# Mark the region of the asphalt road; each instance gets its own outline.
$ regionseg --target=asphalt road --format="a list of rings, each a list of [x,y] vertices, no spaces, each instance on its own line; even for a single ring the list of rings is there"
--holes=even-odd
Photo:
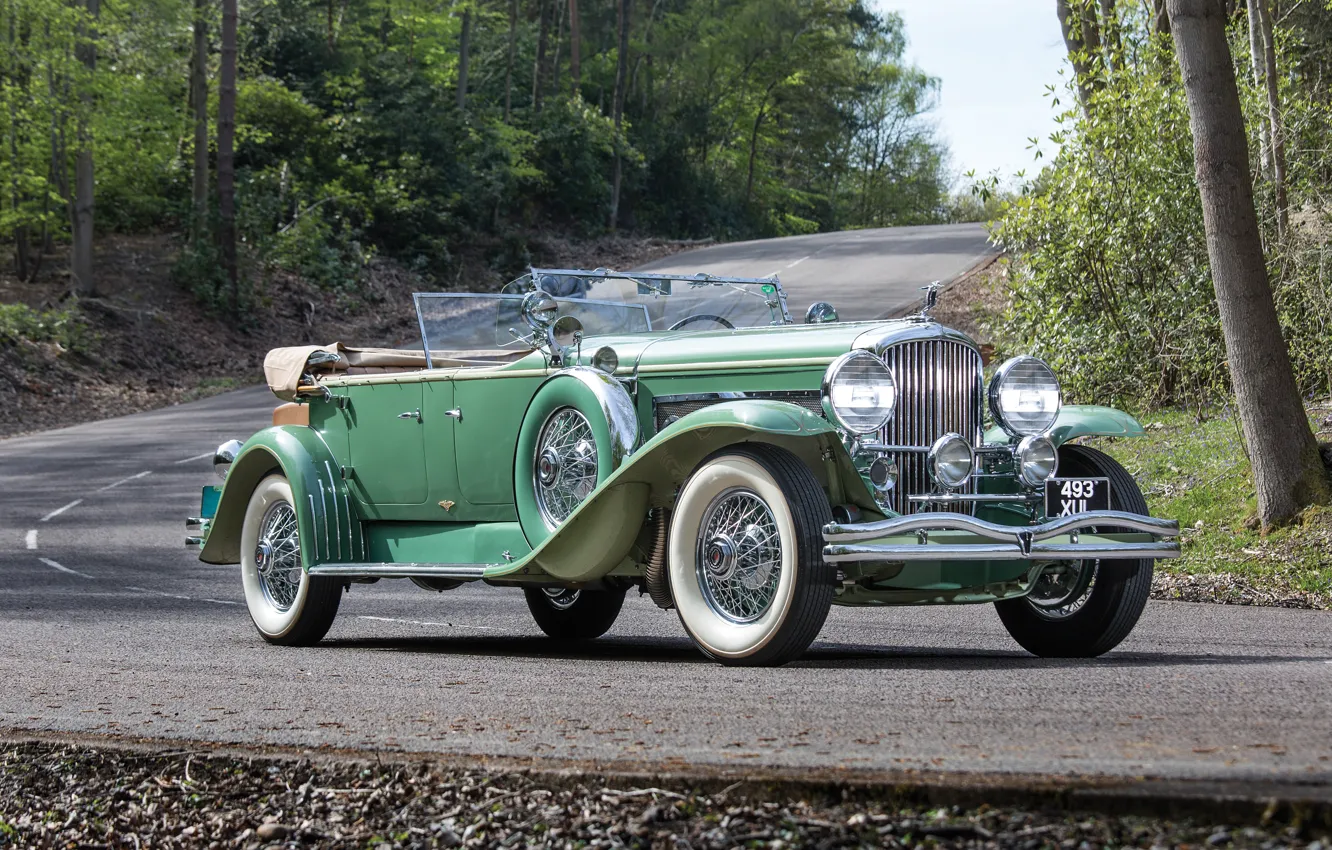
[[[310,649],[271,648],[256,636],[243,606],[238,568],[205,566],[183,545],[183,517],[196,509],[199,486],[212,482],[211,448],[265,425],[275,399],[257,388],[155,412],[0,442],[0,727],[307,746],[328,745],[478,754],[719,765],[1032,772],[1332,783],[1332,614],[1317,612],[1152,602],[1130,640],[1102,660],[1053,661],[1030,658],[1008,638],[991,606],[835,611],[806,659],[777,670],[728,669],[707,663],[692,649],[673,613],[659,611],[645,598],[631,598],[610,635],[582,649],[560,649],[539,635],[518,591],[471,587],[436,595],[400,581],[353,587],[326,642]]]
[[[843,320],[872,319],[899,314],[922,300],[920,288],[937,279],[946,283],[995,253],[981,224],[961,224],[860,230],[716,245],[682,253],[639,267],[637,271],[699,273],[761,278],[776,273],[787,292],[790,310],[799,322],[811,303],[822,300],[832,303]]]

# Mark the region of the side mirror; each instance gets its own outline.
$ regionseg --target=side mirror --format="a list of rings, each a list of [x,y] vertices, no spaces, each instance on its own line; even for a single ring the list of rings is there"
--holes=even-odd
[[[541,331],[549,327],[556,319],[558,311],[558,305],[555,299],[543,290],[536,290],[525,296],[521,306],[521,316],[533,330]]]
[[[580,321],[576,317],[569,315],[564,315],[555,320],[550,329],[550,340],[553,346],[562,349],[566,349],[581,341],[583,332],[583,327]]]
[[[838,316],[836,310],[829,302],[819,301],[813,303],[808,309],[805,315],[805,324],[811,324],[834,323],[838,321]]]

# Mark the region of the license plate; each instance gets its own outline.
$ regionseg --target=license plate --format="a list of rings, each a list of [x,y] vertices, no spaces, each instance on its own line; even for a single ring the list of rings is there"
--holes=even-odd
[[[1110,510],[1110,492],[1108,478],[1056,478],[1047,480],[1045,493],[1046,509],[1046,518],[1053,518],[1072,515],[1095,510]]]

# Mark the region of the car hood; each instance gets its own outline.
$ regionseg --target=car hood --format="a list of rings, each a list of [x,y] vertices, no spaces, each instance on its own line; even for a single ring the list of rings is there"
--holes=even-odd
[[[873,342],[911,325],[904,321],[875,321],[765,327],[724,330],[679,331],[628,335],[590,335],[582,344],[583,360],[587,361],[598,348],[608,345],[615,350],[621,366],[660,366],[714,363],[720,368],[735,362],[828,360],[859,347],[870,347]]]

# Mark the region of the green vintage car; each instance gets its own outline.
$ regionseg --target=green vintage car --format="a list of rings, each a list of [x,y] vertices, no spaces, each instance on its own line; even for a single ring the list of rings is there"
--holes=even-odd
[[[273,351],[265,363],[270,385],[281,400],[272,427],[219,448],[215,464],[225,486],[205,488],[198,543],[205,563],[240,564],[247,607],[261,637],[274,644],[312,645],[330,629],[342,594],[357,584],[406,578],[428,591],[444,591],[471,582],[522,589],[538,626],[554,639],[593,639],[609,630],[631,588],[676,614],[702,653],[724,664],[775,665],[800,657],[817,636],[831,607],[992,602],[1014,639],[1038,656],[1098,656],[1120,643],[1134,626],[1149,595],[1154,559],[1179,556],[1177,522],[1151,518],[1134,479],[1107,454],[1075,442],[1083,436],[1140,436],[1141,425],[1124,413],[1106,407],[1062,405],[1059,385],[1049,366],[1029,356],[1008,360],[986,381],[975,341],[930,319],[934,289],[920,314],[897,320],[840,323],[832,306],[819,302],[796,324],[778,280],[535,269],[498,294],[417,294],[422,349],[411,351],[310,346]]]

